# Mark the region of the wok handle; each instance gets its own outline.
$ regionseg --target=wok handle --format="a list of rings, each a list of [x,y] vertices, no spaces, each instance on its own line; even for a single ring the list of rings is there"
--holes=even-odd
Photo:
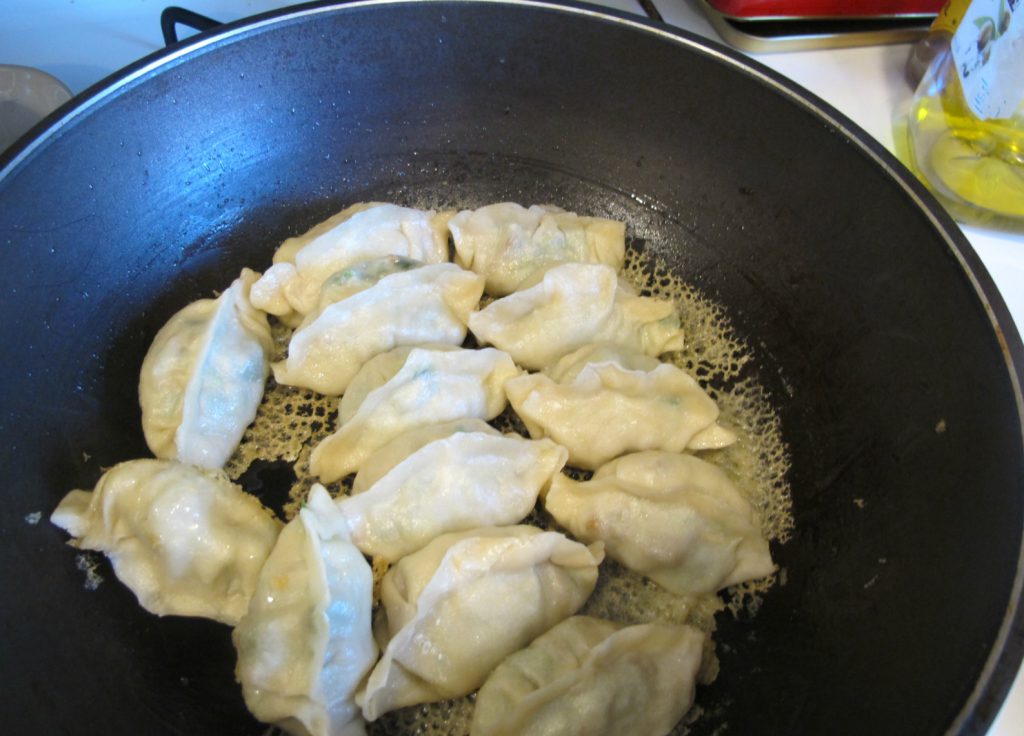
[[[170,6],[163,10],[160,17],[160,25],[165,44],[169,46],[179,41],[177,34],[177,25],[185,25],[197,31],[205,31],[222,24],[218,21],[180,7]]]

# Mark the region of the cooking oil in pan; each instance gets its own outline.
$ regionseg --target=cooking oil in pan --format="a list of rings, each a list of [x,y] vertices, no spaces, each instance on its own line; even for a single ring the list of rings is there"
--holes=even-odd
[[[686,347],[681,353],[665,356],[697,378],[722,409],[720,421],[735,431],[739,439],[730,447],[701,455],[724,468],[760,514],[766,538],[778,543],[786,542],[792,527],[791,500],[786,478],[789,462],[778,418],[768,395],[749,370],[754,353],[736,337],[724,309],[710,301],[647,253],[629,250],[624,274],[639,292],[676,302],[682,317]],[[292,462],[295,478],[281,511],[288,518],[292,518],[314,481],[308,465],[310,450],[329,433],[338,401],[303,389],[277,385],[271,381],[257,416],[226,470],[236,479],[254,462]],[[755,614],[763,595],[774,583],[774,578],[734,587],[723,599],[715,595],[692,598],[672,594],[607,558],[602,564],[597,586],[581,613],[632,624],[656,620],[687,623],[713,633],[715,615],[727,608],[736,613]],[[449,701],[406,708],[382,716],[368,727],[369,734],[466,734],[472,717],[473,695]],[[706,653],[699,680],[712,682],[718,670],[712,644]],[[503,431],[523,431],[509,410],[492,423]],[[540,508],[523,523],[558,528]],[[276,326],[277,359],[284,356],[289,331]],[[349,492],[344,482],[327,487],[335,495]],[[374,564],[377,581],[387,568]]]

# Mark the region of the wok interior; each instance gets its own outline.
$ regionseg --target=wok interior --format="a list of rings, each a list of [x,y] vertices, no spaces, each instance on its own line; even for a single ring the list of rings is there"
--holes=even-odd
[[[703,713],[693,732],[710,734],[725,723],[736,732],[931,733],[950,727],[981,676],[1008,607],[1021,541],[1021,428],[1006,358],[971,282],[926,211],[864,151],[808,108],[727,59],[666,37],[586,14],[525,6],[427,3],[378,5],[301,15],[236,33],[124,83],[53,131],[0,181],[4,311],[9,321],[3,431],[6,444],[2,548],[6,595],[0,604],[9,649],[3,661],[4,701],[12,732],[263,733],[246,713],[234,678],[229,630],[213,623],[149,616],[101,564],[106,583],[89,592],[63,534],[44,520],[68,488],[93,486],[103,467],[145,454],[135,390],[141,359],[160,324],[187,302],[225,287],[244,264],[265,269],[278,242],[359,199],[469,208],[493,201],[552,202],[582,213],[625,219],[634,246],[649,249],[726,308],[757,356],[753,370],[777,403],[791,452],[796,531],[790,543],[772,550],[786,575],[751,621],[719,620],[721,676],[697,695]],[[1020,652],[1009,652],[965,728],[983,732],[1008,685]],[[23,518],[42,510],[38,526]]]

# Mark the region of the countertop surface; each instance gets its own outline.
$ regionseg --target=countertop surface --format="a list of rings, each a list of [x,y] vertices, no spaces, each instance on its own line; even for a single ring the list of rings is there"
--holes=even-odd
[[[109,74],[162,46],[158,18],[167,0],[120,0],[116,2],[93,3],[70,0],[0,0],[0,63],[38,67],[63,81],[76,94]],[[748,54],[753,58],[798,83],[837,108],[887,148],[893,149],[891,122],[894,110],[911,95],[902,75],[910,45],[902,43],[851,48]],[[1024,329],[1024,235],[1012,235],[971,227],[961,228],[977,252],[1000,291],[1019,330]],[[721,42],[696,0],[651,0],[666,23]],[[272,0],[189,0],[181,5],[219,20],[230,21],[286,5]],[[1017,736],[1024,733],[1024,678],[1019,674],[1009,697],[989,732],[989,736]],[[638,0],[598,0],[599,4],[647,17]]]

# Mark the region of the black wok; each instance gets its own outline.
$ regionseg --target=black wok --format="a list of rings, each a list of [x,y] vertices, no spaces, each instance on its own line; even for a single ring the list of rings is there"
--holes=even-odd
[[[1021,662],[1022,345],[988,276],[956,227],[894,161],[840,115],[795,86],[730,52],[676,32],[589,8],[531,4],[374,2],[278,13],[227,28],[151,58],[73,101],[0,163],[0,277],[3,320],[2,474],[0,714],[10,734],[259,734],[266,730],[247,716],[232,676],[233,656],[226,626],[147,615],[103,563],[99,589],[87,590],[73,550],[45,518],[68,488],[93,486],[102,467],[145,454],[135,390],[140,361],[159,325],[185,303],[225,286],[244,264],[264,268],[275,245],[354,200],[375,199],[442,205],[478,205],[490,201],[555,202],[582,212],[625,218],[636,246],[651,249],[730,312],[737,330],[756,350],[756,376],[774,397],[790,449],[797,530],[791,542],[773,550],[787,575],[751,622],[720,617],[721,676],[697,696],[705,711],[694,732],[773,733],[984,733]]]

